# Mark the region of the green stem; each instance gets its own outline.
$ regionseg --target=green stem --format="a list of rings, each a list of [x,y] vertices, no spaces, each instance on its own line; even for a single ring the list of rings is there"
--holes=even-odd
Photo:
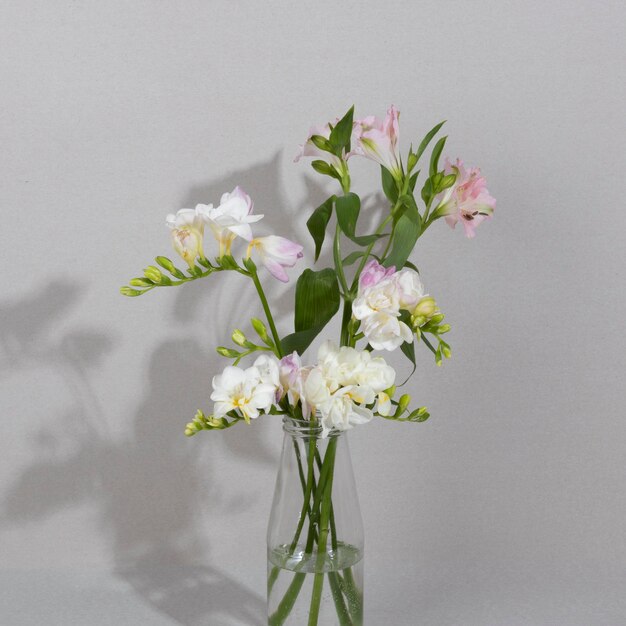
[[[342,290],[345,298],[347,296],[349,291],[342,262],[341,253],[340,240],[341,232],[338,224],[336,225],[333,248],[333,254],[335,267]]]
[[[275,346],[275,353],[278,358],[282,358],[283,355],[280,340],[268,302],[262,286],[255,268],[250,274],[255,286],[263,307],[267,320],[269,324]]]
[[[309,510],[309,504],[314,481],[314,455],[317,449],[315,439],[312,435],[309,440],[309,447],[307,459],[308,469],[306,486],[304,493],[303,504],[295,535],[290,546],[290,553],[293,553],[293,551],[297,545],[307,514],[313,514],[314,510]]]
[[[315,574],[309,615],[308,626],[317,626],[324,580],[324,568],[326,556],[326,546],[329,532],[330,510],[332,493],[333,473],[336,448],[336,438],[333,438],[329,444],[325,456],[323,464],[322,473],[327,469],[327,478],[322,485],[321,475],[317,492],[322,491],[320,514],[319,535],[317,550],[317,564],[316,569],[319,571]]]

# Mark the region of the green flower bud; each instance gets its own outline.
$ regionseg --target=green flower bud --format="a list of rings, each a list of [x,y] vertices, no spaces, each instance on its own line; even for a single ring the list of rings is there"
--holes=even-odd
[[[220,355],[229,358],[236,358],[241,355],[238,351],[221,346],[220,346],[216,348],[216,350]]]
[[[433,324],[438,324],[443,320],[445,316],[443,314],[439,313],[431,317],[430,322]]]
[[[442,347],[442,351],[445,358],[451,358],[451,354],[452,355],[450,347],[447,345],[443,345]]]
[[[407,171],[410,173],[417,163],[418,161],[417,156],[411,151],[410,151],[408,156],[407,165]]]
[[[130,287],[125,286],[120,288],[120,293],[125,296],[131,297],[135,297],[140,295],[145,292],[135,289],[133,289]]]
[[[233,342],[238,345],[242,347],[246,347],[247,340],[244,334],[241,330],[237,329],[236,328],[233,332],[231,337]]]
[[[415,308],[413,313],[416,317],[420,316],[420,317],[424,318],[424,322],[432,318],[438,310],[436,302],[434,298],[430,296],[425,296],[418,302]]]
[[[449,324],[442,324],[444,325],[440,325],[437,330],[438,334],[444,334],[450,331],[451,327]]]
[[[155,283],[160,284],[164,277],[161,271],[157,267],[153,266],[150,266],[144,270],[145,277],[149,279]]]
[[[154,283],[150,280],[146,278],[134,278],[129,281],[129,284],[132,286],[145,287],[152,286]]]
[[[404,394],[399,398],[398,405],[396,412],[396,416],[402,414],[408,407],[411,401],[411,396],[407,394]]]

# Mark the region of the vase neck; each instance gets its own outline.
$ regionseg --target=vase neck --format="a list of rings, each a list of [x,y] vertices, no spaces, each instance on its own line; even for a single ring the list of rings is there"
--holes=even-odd
[[[283,416],[283,431],[288,435],[294,438],[309,438],[322,439],[322,434],[323,430],[320,421],[315,419],[308,420],[302,419],[297,419],[290,416]],[[345,433],[335,429],[329,432],[325,438],[335,438],[340,437]]]

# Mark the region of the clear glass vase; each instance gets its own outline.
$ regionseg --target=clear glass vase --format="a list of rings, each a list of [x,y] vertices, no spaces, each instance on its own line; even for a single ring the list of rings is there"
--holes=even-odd
[[[333,430],[323,439],[320,423],[286,417],[283,421],[284,440],[267,535],[268,551],[268,626],[363,626],[363,557],[364,539],[362,521],[346,433]]]

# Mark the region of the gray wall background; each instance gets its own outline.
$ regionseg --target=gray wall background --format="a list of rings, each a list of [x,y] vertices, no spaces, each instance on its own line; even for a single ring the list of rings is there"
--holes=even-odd
[[[620,2],[223,2],[57,2],[4,2],[0,9],[1,229],[0,364],[0,621],[4,624],[263,624],[265,579],[265,532],[281,439],[279,423],[263,418],[250,427],[184,439],[182,429],[197,407],[209,407],[210,376],[225,364],[213,351],[258,308],[249,285],[223,277],[130,300],[118,296],[118,288],[160,254],[171,254],[164,215],[181,207],[214,201],[237,183],[247,189],[266,218],[263,228],[299,239],[313,258],[304,218],[329,189],[306,164],[293,165],[292,157],[311,123],[329,120],[355,102],[359,114],[383,114],[390,102],[400,107],[403,150],[441,119],[447,119],[448,153],[482,167],[499,205],[495,216],[471,242],[441,223],[426,235],[414,258],[452,325],[453,360],[438,369],[423,349],[410,391],[434,416],[424,425],[373,423],[349,435],[367,535],[367,617],[370,625],[618,625],[626,623],[624,352],[624,64],[625,5]],[[291,286],[272,284],[282,333],[290,331]],[[376,189],[377,168],[364,162],[354,174],[358,192]]]

